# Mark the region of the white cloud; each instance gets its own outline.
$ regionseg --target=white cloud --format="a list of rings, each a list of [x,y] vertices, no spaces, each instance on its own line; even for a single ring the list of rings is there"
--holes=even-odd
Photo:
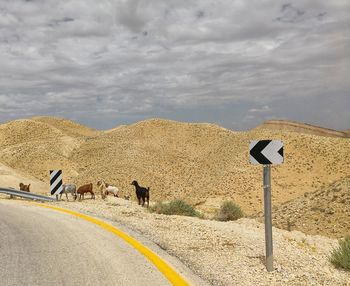
[[[316,100],[326,92],[336,99],[344,100],[344,95],[349,93],[350,85],[347,77],[350,71],[350,60],[347,49],[350,43],[350,18],[348,1],[298,1],[279,3],[272,1],[254,1],[204,0],[196,1],[174,0],[167,1],[113,0],[72,0],[68,1],[44,0],[31,1],[14,0],[0,2],[0,95],[8,99],[7,108],[2,107],[0,120],[32,113],[54,114],[65,112],[69,116],[69,109],[77,109],[81,120],[86,120],[92,107],[102,117],[108,104],[109,123],[111,117],[134,119],[139,116],[150,117],[168,112],[178,119],[186,120],[204,108],[221,112],[223,106],[242,106],[248,115],[267,113],[273,116],[276,111],[273,106],[285,98],[293,98],[301,102],[306,98]],[[242,128],[248,125],[234,113],[227,111],[221,118],[221,124],[229,127],[232,122],[242,121]],[[333,120],[330,127],[342,128],[347,124],[345,115],[340,115],[338,121]],[[284,111],[295,119],[291,110],[286,107]],[[343,105],[333,105],[338,114]],[[25,107],[16,104],[26,99]],[[310,116],[309,122],[320,120]],[[93,120],[85,123],[96,125]]]
[[[249,109],[249,112],[252,113],[266,113],[271,111],[270,107],[266,105],[264,106],[263,106],[260,108],[255,108]]]

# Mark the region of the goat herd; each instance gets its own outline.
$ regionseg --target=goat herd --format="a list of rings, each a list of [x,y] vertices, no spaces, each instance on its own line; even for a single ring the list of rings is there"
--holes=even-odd
[[[91,194],[91,199],[95,199],[95,194],[93,191],[93,184],[89,183],[81,186],[77,189],[75,184],[62,184],[63,189],[59,196],[60,200],[63,194],[65,194],[68,201],[68,193],[70,193],[75,201],[79,194],[79,201],[84,199],[84,194],[89,193]],[[97,182],[97,186],[102,199],[105,200],[108,195],[111,194],[115,197],[119,197],[119,189],[116,187],[106,183],[104,180],[100,180]],[[144,206],[147,201],[147,208],[149,205],[149,197],[150,187],[147,188],[139,186],[138,182],[134,180],[131,184],[135,187],[137,200],[138,200],[138,204]],[[30,192],[30,185],[24,185],[23,183],[19,183],[20,190]],[[124,196],[124,199],[129,200],[131,196]],[[58,194],[56,197],[58,198]]]

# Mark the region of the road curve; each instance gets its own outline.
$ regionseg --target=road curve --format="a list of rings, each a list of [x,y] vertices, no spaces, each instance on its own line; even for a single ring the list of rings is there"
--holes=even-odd
[[[29,205],[0,202],[0,275],[1,279],[0,284],[5,286],[14,285],[111,285],[144,285],[161,286],[170,285],[168,281],[157,268],[138,252],[121,239],[97,226],[81,219],[47,209]]]

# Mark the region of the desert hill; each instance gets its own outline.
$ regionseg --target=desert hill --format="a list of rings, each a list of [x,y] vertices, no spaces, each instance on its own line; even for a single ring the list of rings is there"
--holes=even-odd
[[[326,235],[330,237],[339,238],[343,237],[345,233],[350,233],[350,176],[336,181],[311,193],[305,193],[303,196],[291,201],[285,203],[274,209],[272,213],[274,226],[284,229],[291,230],[298,230],[308,234],[316,235],[321,234]],[[260,220],[262,220],[262,214],[260,214]]]
[[[77,123],[63,118],[54,117],[46,116],[37,116],[30,119],[39,122],[45,123],[50,126],[54,128],[56,128],[66,135],[73,137],[85,136],[86,137],[93,137],[98,135],[102,132]]]
[[[35,117],[31,119],[22,119],[13,121],[0,125],[0,162],[1,162],[12,168],[34,176],[39,180],[47,182],[50,169],[63,168],[65,172],[73,176],[77,176],[76,167],[76,163],[69,159],[72,151],[80,146],[87,139],[98,135],[100,132],[64,119],[48,117]]]
[[[260,129],[267,129],[277,131],[277,130],[282,131],[292,131],[307,134],[322,136],[339,137],[346,138],[350,138],[350,134],[348,130],[346,131],[339,131],[331,129],[325,128],[304,123],[282,120],[270,120],[255,128]]]
[[[308,192],[313,192],[333,181],[349,176],[350,146],[348,138],[323,136],[302,133],[294,131],[268,129],[260,127],[246,132],[234,132],[212,124],[196,124],[157,119],[142,121],[132,125],[122,126],[103,132],[90,129],[63,119],[45,117],[14,121],[0,125],[0,162],[9,167],[30,175],[46,183],[49,179],[49,170],[58,168],[63,170],[64,181],[79,184],[91,182],[95,183],[102,178],[121,189],[122,194],[135,194],[130,182],[136,178],[142,186],[151,186],[151,201],[181,198],[208,212],[214,211],[223,200],[234,199],[249,214],[260,211],[263,207],[262,174],[262,166],[254,166],[249,163],[248,148],[251,139],[283,139],[285,147],[285,164],[272,167],[272,190],[274,206],[278,206],[288,201],[299,197]],[[37,192],[48,192],[45,187]]]

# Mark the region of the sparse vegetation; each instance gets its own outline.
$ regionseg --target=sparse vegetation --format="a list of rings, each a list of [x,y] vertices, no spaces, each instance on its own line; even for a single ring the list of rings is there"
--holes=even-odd
[[[153,212],[160,214],[171,215],[180,215],[187,216],[198,217],[202,218],[204,216],[199,212],[192,206],[185,202],[181,200],[175,200],[168,203],[161,202],[157,202],[154,206],[150,207],[150,211]]]
[[[244,214],[240,207],[237,205],[232,201],[225,201],[221,206],[216,215],[214,218],[215,220],[224,221],[229,221],[236,220],[244,216]]]
[[[350,235],[347,235],[344,239],[339,241],[339,247],[333,250],[331,254],[330,259],[331,263],[337,268],[342,268],[348,271],[350,271]]]

